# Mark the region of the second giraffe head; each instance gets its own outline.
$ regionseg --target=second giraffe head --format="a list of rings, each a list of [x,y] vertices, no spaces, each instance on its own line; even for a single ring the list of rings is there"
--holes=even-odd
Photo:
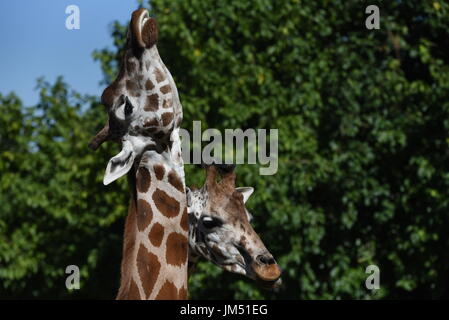
[[[281,270],[272,255],[267,249],[251,225],[252,216],[245,207],[245,203],[253,192],[253,188],[247,187],[235,188],[235,181],[236,176],[233,167],[224,167],[228,172],[221,170],[222,181],[216,182],[217,173],[217,165],[206,166],[207,175],[205,184],[201,189],[187,190],[187,198],[190,227],[189,238],[191,254],[203,256],[225,270],[244,275],[255,280],[264,287],[273,288],[280,285]]]

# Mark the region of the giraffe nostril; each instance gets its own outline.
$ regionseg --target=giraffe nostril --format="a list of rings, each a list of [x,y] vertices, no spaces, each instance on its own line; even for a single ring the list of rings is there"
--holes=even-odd
[[[273,257],[269,255],[260,255],[256,257],[256,260],[260,263],[265,265],[269,265],[274,264],[276,263]]]

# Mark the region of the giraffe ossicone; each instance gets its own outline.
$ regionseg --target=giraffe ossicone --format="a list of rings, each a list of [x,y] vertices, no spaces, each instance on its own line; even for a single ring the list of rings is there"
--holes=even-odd
[[[158,30],[155,19],[150,18],[147,9],[140,9],[133,12],[128,30],[125,51],[116,80],[103,91],[102,102],[108,111],[108,120],[105,126],[92,140],[89,146],[95,150],[106,140],[121,142],[122,150],[108,161],[103,182],[109,184],[123,176],[128,175],[131,197],[125,226],[120,288],[116,299],[187,299],[188,220],[186,203],[184,173],[179,132],[179,127],[182,120],[182,108],[174,80],[160,57],[157,48]]]

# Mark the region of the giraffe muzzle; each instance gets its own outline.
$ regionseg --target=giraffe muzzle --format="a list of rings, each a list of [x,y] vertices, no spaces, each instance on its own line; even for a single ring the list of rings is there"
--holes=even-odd
[[[267,289],[272,289],[279,286],[281,282],[280,279],[282,271],[274,259],[271,255],[260,255],[252,262],[251,266],[255,275],[256,281],[263,287]]]
[[[269,265],[265,265],[253,264],[253,269],[258,279],[262,280],[263,281],[276,281],[281,275],[281,270],[277,264],[275,263],[274,263]]]

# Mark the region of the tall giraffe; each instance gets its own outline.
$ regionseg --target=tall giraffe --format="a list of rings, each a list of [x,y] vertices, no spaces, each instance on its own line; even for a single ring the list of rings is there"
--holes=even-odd
[[[275,260],[251,225],[252,216],[246,208],[245,203],[254,191],[252,187],[235,187],[236,176],[233,166],[218,165],[206,166],[206,181],[201,189],[187,189],[187,197],[189,220],[189,272],[193,270],[194,265],[200,256],[204,257],[225,270],[241,274],[253,279],[263,287],[269,289],[278,287],[281,283],[281,270]],[[217,170],[222,177],[220,182],[216,182]]]
[[[186,204],[184,172],[179,133],[179,127],[182,120],[182,108],[175,83],[169,71],[161,60],[156,45],[158,37],[158,29],[155,20],[149,17],[147,10],[140,9],[133,12],[128,30],[124,56],[117,79],[105,89],[102,95],[102,101],[108,112],[108,121],[105,126],[91,141],[90,147],[95,150],[106,140],[121,141],[122,151],[108,162],[103,182],[107,185],[127,173],[131,198],[125,226],[120,288],[116,299],[187,299],[188,219]]]

